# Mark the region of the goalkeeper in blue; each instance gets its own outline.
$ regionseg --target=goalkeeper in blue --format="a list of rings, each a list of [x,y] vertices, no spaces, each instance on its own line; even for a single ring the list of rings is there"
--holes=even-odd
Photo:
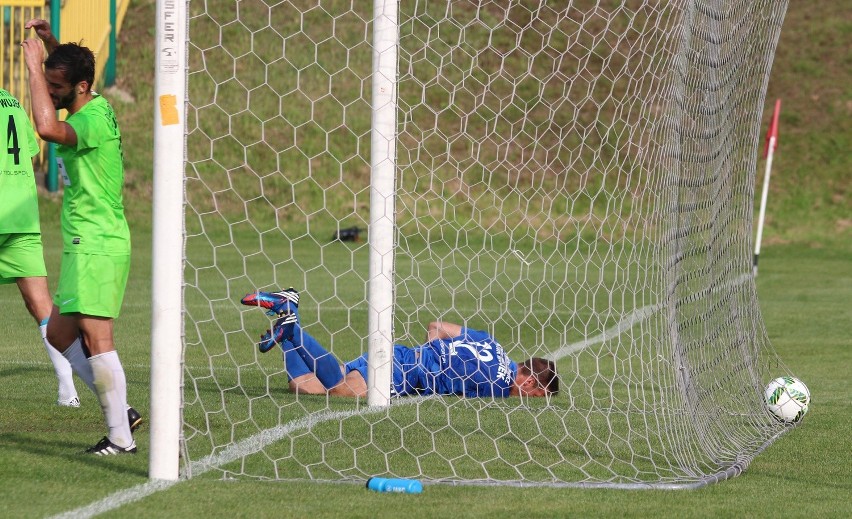
[[[496,398],[515,396],[541,397],[558,394],[559,382],[554,362],[541,358],[531,358],[519,364],[510,359],[500,344],[488,333],[445,322],[429,323],[426,344],[416,347],[395,345],[393,351],[393,366],[390,393],[392,397],[436,394]],[[262,336],[258,347],[261,352],[268,352],[278,344],[282,348],[291,391],[304,394],[328,394],[338,396],[363,397],[367,395],[367,381],[368,363],[366,354],[342,364],[300,325],[298,311],[299,293],[292,288],[278,292],[255,292],[242,297],[241,304],[265,308],[268,314],[278,317],[273,327]]]

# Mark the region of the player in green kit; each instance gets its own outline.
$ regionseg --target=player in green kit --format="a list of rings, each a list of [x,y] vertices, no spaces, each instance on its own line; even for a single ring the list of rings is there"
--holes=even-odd
[[[17,99],[4,89],[0,89],[0,123],[3,127],[0,136],[4,143],[0,153],[0,285],[16,283],[29,312],[39,325],[43,342],[54,367],[59,384],[57,405],[71,407],[79,407],[80,401],[74,384],[71,367],[67,359],[49,343],[46,337],[46,329],[52,306],[47,284],[39,218],[37,192],[34,175],[32,159],[40,150],[28,116]]]
[[[57,166],[64,188],[61,222],[63,253],[59,280],[47,332],[49,340],[69,360],[74,371],[97,393],[109,433],[86,452],[100,455],[135,453],[137,449],[131,432],[142,419],[127,403],[127,387],[125,373],[115,348],[113,328],[122,303],[130,265],[130,233],[124,214],[122,191],[124,176],[120,131],[112,108],[106,100],[91,89],[94,82],[95,59],[90,49],[73,43],[59,44],[45,20],[30,20],[24,27],[35,30],[40,39],[27,39],[22,44],[29,73],[29,83],[36,130],[43,139],[57,144]],[[68,117],[63,121],[57,118],[56,110],[68,110]],[[49,53],[45,61],[43,43]]]

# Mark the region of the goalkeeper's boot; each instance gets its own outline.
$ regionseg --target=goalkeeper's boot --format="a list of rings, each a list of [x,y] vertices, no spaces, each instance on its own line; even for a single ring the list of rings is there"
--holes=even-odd
[[[276,292],[264,292],[260,291],[248,294],[241,299],[241,304],[248,306],[257,306],[266,309],[269,316],[279,316],[288,313],[297,313],[298,309],[299,294],[293,287]]]
[[[258,344],[258,348],[261,353],[265,353],[275,347],[275,345],[291,339],[294,332],[294,326],[298,321],[298,316],[294,313],[286,313],[276,321],[271,331],[267,330],[265,334],[261,336],[261,340]]]
[[[96,444],[85,451],[86,453],[93,454],[100,456],[124,454],[135,454],[137,451],[136,443],[132,441],[130,446],[126,447],[120,447],[111,442],[106,436]]]

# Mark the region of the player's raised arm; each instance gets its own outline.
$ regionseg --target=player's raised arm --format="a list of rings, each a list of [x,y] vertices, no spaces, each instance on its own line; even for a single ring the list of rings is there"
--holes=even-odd
[[[52,32],[49,24],[46,20],[40,19],[32,19],[25,23],[25,29],[34,29],[37,35],[44,43],[48,53],[50,53],[60,44]]]
[[[44,50],[40,41],[36,39],[27,39],[21,43],[29,75],[30,97],[32,105],[32,115],[36,130],[42,139],[51,142],[68,145],[76,145],[77,139],[76,132],[67,122],[57,119],[56,110],[60,108],[69,108],[65,106],[56,106],[51,98],[50,89],[43,67],[44,55]]]

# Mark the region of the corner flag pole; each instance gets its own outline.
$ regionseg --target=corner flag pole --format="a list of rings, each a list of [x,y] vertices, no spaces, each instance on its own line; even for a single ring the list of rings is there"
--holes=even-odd
[[[753,274],[756,278],[758,271],[758,263],[767,201],[770,176],[774,152],[778,144],[778,130],[781,99],[776,100],[773,116],[766,137],[766,141],[764,153],[766,160],[766,165],[763,186],[755,245],[753,265]]]

